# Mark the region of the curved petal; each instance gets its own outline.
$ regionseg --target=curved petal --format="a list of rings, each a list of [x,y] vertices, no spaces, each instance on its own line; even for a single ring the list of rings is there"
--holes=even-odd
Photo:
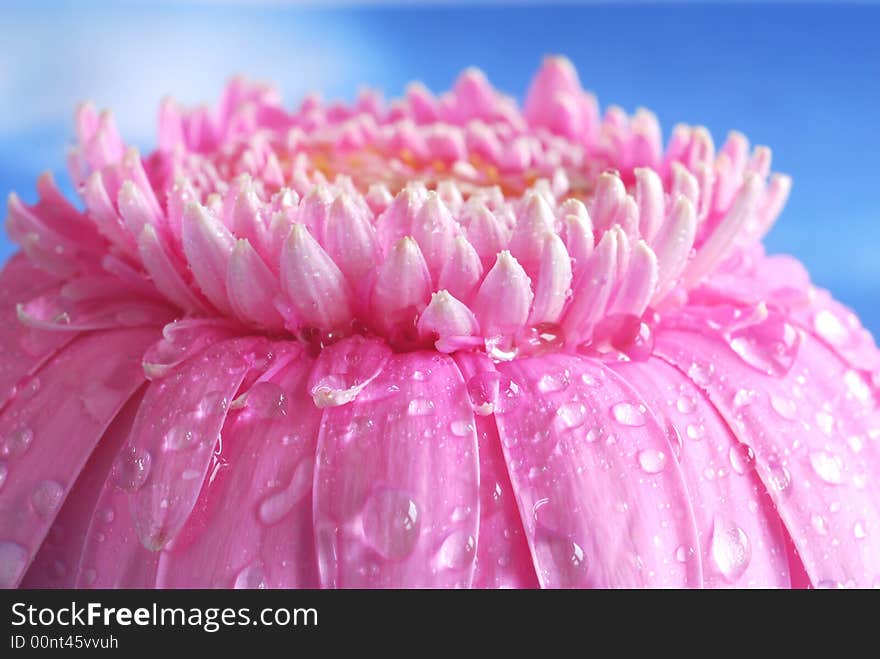
[[[96,506],[104,485],[110,475],[114,460],[127,440],[143,396],[143,388],[130,398],[105,432],[76,481],[47,535],[46,539],[33,561],[21,584],[23,588],[73,588],[76,584],[77,571],[88,533],[98,510]],[[114,513],[109,508],[100,510],[99,518],[105,523],[113,522]]]
[[[2,441],[2,459],[5,476],[0,498],[0,537],[4,546],[18,546],[23,552],[2,552],[4,556],[17,556],[26,560],[13,568],[7,565],[0,571],[8,580],[2,586],[15,586],[38,549],[73,484],[105,430],[121,407],[143,381],[140,359],[147,346],[155,339],[157,329],[138,329],[96,333],[79,337],[39,371],[40,387],[29,396],[16,396],[0,416],[0,437]]]
[[[695,327],[695,332],[677,329],[657,333],[656,353],[684,372],[704,390],[740,440],[754,451],[756,468],[784,522],[814,586],[846,584],[867,587],[877,584],[880,577],[880,514],[875,503],[880,499],[880,484],[875,477],[880,471],[880,415],[870,388],[863,378],[812,336],[801,331],[799,345],[743,343],[742,331],[730,341]],[[773,357],[776,368],[768,370],[764,349]],[[736,400],[748,396],[750,404],[737,408]],[[772,313],[764,323],[775,319]]]
[[[666,422],[672,450],[680,465],[696,520],[699,545],[695,547],[681,545],[676,551],[676,561],[701,560],[704,586],[711,588],[734,587],[789,588],[791,581],[785,549],[786,535],[775,509],[754,469],[754,455],[748,447],[740,443],[722,418],[700,390],[678,370],[657,358],[646,362],[621,362],[612,367],[635,389],[660,419]],[[745,395],[738,403],[746,404],[750,401]]]
[[[163,378],[153,381],[146,394],[125,451],[130,459],[148,465],[147,471],[133,489],[131,496],[131,511],[137,533],[146,548],[154,550],[162,549],[178,532],[191,512],[213,458],[214,452],[229,406],[252,363],[255,351],[269,346],[264,340],[245,338],[216,344],[176,368]]]
[[[59,349],[74,337],[70,334],[46,331],[27,327],[21,324],[17,317],[17,305],[33,297],[58,288],[59,280],[34,266],[23,254],[17,254],[8,261],[0,272],[0,411],[15,393],[16,386],[22,379],[31,374]]]
[[[160,558],[159,587],[314,588],[319,585],[312,520],[312,486],[316,445],[321,413],[312,403],[306,384],[313,360],[302,354],[269,379],[257,383],[246,393],[244,407],[231,413],[223,429],[222,449],[217,458],[218,463],[202,493],[194,512],[180,536]]]
[[[674,559],[679,546],[697,546],[696,532],[687,494],[677,463],[671,457],[666,431],[637,396],[616,374],[594,361],[567,355],[551,355],[514,361],[498,366],[503,377],[495,414],[512,482],[542,587],[697,587],[702,584],[698,561],[680,563]]]
[[[534,565],[510,481],[492,408],[488,400],[497,390],[500,377],[489,358],[477,353],[457,353],[455,359],[466,381],[471,404],[475,411],[475,427],[479,444],[480,494],[480,514],[476,561],[473,586],[477,588],[538,588],[538,582]]]
[[[314,509],[320,575],[324,587],[432,587],[471,586],[473,573],[479,514],[478,454],[472,413],[461,374],[450,357],[421,351],[391,356],[381,373],[349,404],[325,409],[319,436]]]

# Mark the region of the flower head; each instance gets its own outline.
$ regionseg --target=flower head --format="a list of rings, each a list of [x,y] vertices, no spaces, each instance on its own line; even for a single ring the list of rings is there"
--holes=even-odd
[[[171,99],[160,106],[158,150],[144,157],[121,141],[110,114],[81,106],[68,166],[86,209],[80,213],[44,175],[35,206],[10,196],[7,230],[21,248],[0,277],[4,340],[0,360],[0,583],[48,586],[739,586],[872,585],[879,578],[880,354],[855,317],[812,285],[797,261],[765,256],[759,242],[781,211],[791,186],[787,176],[770,173],[770,152],[733,132],[718,150],[704,127],[676,126],[664,150],[658,121],[649,111],[600,110],[567,59],[547,58],[520,108],[472,68],[439,97],[417,84],[390,105],[368,91],[350,106],[307,98],[296,111],[285,110],[273,88],[233,79],[216,109],[181,110]]]

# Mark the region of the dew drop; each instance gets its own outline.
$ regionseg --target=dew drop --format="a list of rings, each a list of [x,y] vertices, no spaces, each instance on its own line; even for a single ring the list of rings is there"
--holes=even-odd
[[[2,455],[12,457],[16,457],[25,453],[30,446],[34,438],[34,433],[31,428],[24,426],[19,426],[11,431],[4,441],[2,448]]]
[[[13,588],[21,574],[27,566],[28,558],[28,553],[25,548],[15,543],[6,541],[0,541],[0,588],[7,589]]]
[[[645,425],[646,421],[645,415],[647,410],[643,404],[636,404],[624,401],[614,404],[611,409],[612,415],[615,420],[622,425],[633,427],[640,427]]]
[[[815,514],[811,518],[811,522],[813,527],[818,534],[823,536],[827,534],[827,527],[826,520],[821,515]]]
[[[585,423],[586,419],[586,408],[584,404],[576,402],[569,402],[562,405],[557,411],[557,417],[559,426],[564,430],[569,430],[579,427]]]
[[[736,443],[729,448],[728,456],[731,466],[736,473],[740,474],[744,474],[753,469],[755,458],[753,450],[746,444]]]
[[[742,361],[756,370],[765,374],[778,377],[784,375],[791,369],[799,347],[800,337],[794,327],[772,314],[761,321],[738,328],[726,335],[729,346]]]
[[[781,495],[786,496],[790,493],[792,481],[790,472],[785,466],[779,463],[773,462],[767,466],[767,483],[769,488]]]
[[[417,504],[403,491],[392,489],[382,489],[375,492],[366,502],[363,512],[363,529],[366,541],[380,554],[390,560],[401,560],[411,553],[419,537],[420,524]]]
[[[864,404],[869,404],[871,400],[871,393],[870,389],[862,377],[855,370],[848,370],[844,375],[844,381],[847,386],[849,393]]]
[[[163,441],[163,448],[167,451],[179,451],[191,448],[196,444],[196,437],[188,423],[181,423],[174,426],[166,432]]]
[[[459,569],[467,567],[473,559],[475,551],[475,540],[466,530],[458,530],[448,535],[442,544],[438,553],[438,558],[441,565],[451,569]]]
[[[843,463],[841,457],[824,451],[815,451],[809,455],[811,465],[815,473],[825,482],[832,485],[836,485],[841,483],[843,479]]]
[[[705,434],[705,428],[704,424],[700,423],[698,424],[689,424],[686,428],[686,433],[689,438],[694,440],[698,440],[703,438]]]
[[[464,420],[458,420],[450,423],[450,430],[451,434],[457,437],[465,437],[472,433],[474,429],[472,424]]]
[[[233,586],[234,589],[265,589],[266,587],[264,571],[261,565],[257,563],[253,563],[242,569],[236,576]]]
[[[250,413],[261,419],[275,419],[286,416],[288,412],[288,398],[284,390],[275,383],[265,381],[255,384],[245,395],[244,403]]]
[[[57,482],[50,480],[44,480],[38,484],[31,497],[31,503],[36,514],[43,519],[50,519],[57,511],[63,501],[64,493],[64,488]]]
[[[813,325],[816,332],[829,343],[834,346],[841,346],[847,343],[848,339],[848,331],[838,318],[830,311],[826,309],[818,312],[813,319]]]
[[[644,472],[651,474],[655,474],[664,470],[666,463],[666,456],[662,451],[651,449],[648,449],[638,452],[638,462]]]
[[[473,410],[477,415],[486,416],[493,413],[499,390],[500,376],[497,372],[484,371],[477,374],[470,378],[467,384],[467,389]]]
[[[793,400],[774,395],[771,395],[770,400],[771,406],[778,415],[784,419],[789,420],[795,420],[797,417],[797,405]]]
[[[693,396],[683,395],[678,398],[676,402],[676,407],[679,412],[683,414],[692,414],[696,408],[696,401]]]
[[[748,567],[751,557],[751,549],[747,535],[742,529],[732,522],[716,517],[714,521],[710,550],[710,554],[714,563],[722,575],[728,582],[732,583],[739,579]]]
[[[561,536],[550,531],[539,529],[538,542],[548,550],[553,563],[561,578],[561,583],[566,584],[577,583],[582,580],[587,568],[587,562],[583,549],[578,543]]]
[[[733,402],[734,407],[738,409],[745,407],[751,404],[757,394],[754,390],[746,389],[738,389],[734,395]]]
[[[714,364],[703,365],[697,362],[693,362],[688,369],[687,375],[697,386],[706,387],[711,381],[714,374]]]
[[[0,489],[1,491],[8,477],[9,470],[7,465],[4,461],[0,461]]]
[[[853,530],[853,534],[855,538],[859,540],[863,539],[867,537],[867,532],[863,522],[859,521],[854,525]]]
[[[603,429],[599,427],[593,427],[588,430],[586,434],[586,440],[588,443],[592,443],[596,441],[601,437],[603,433]]]
[[[565,390],[570,384],[570,373],[566,370],[559,373],[553,374],[544,374],[539,380],[537,384],[538,389],[543,393],[551,393]]]
[[[122,453],[116,464],[116,480],[117,486],[124,490],[132,492],[141,488],[148,478],[152,459],[150,453],[144,450],[140,450],[135,447],[127,447]]]
[[[280,491],[276,490],[264,498],[260,504],[258,513],[262,523],[268,526],[273,525],[281,521],[304,496],[311,490],[313,478],[313,464],[311,460],[302,460],[293,472],[291,479],[287,486]]]
[[[687,549],[684,545],[680,545],[676,550],[675,556],[676,560],[680,563],[685,563],[687,560],[688,553]]]
[[[419,398],[415,398],[408,403],[408,414],[411,416],[425,416],[433,413],[435,406],[434,400]]]
[[[834,418],[831,414],[823,410],[816,413],[816,423],[820,430],[825,434],[830,436],[833,432],[835,423]]]

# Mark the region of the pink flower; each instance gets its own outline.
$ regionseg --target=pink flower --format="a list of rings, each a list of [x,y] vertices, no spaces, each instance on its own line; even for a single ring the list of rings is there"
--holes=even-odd
[[[741,587],[868,586],[880,584],[880,353],[855,316],[812,285],[798,261],[765,255],[759,242],[784,205],[791,181],[770,173],[770,152],[734,132],[717,151],[704,127],[676,126],[664,152],[654,114],[611,107],[602,116],[567,60],[550,57],[534,79],[523,108],[491,87],[479,70],[465,70],[450,92],[435,96],[417,84],[388,106],[369,91],[349,106],[307,98],[295,112],[283,110],[274,89],[234,80],[216,109],[184,111],[169,100],[160,109],[158,149],[145,158],[121,142],[111,115],[80,107],[69,167],[86,209],[80,213],[44,175],[33,207],[11,195],[6,229],[22,248],[0,275],[0,583],[5,586],[155,587]]]

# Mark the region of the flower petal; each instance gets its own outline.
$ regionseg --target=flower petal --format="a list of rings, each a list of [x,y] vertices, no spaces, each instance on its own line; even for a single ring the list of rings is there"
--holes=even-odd
[[[639,393],[651,409],[665,422],[672,452],[677,458],[693,508],[699,543],[696,547],[681,545],[675,552],[675,561],[701,561],[704,586],[712,588],[734,587],[787,588],[791,585],[788,561],[785,554],[786,535],[774,507],[754,469],[754,456],[750,449],[738,441],[725,422],[697,386],[679,371],[658,359],[645,362],[619,362],[612,367]],[[742,395],[739,405],[749,405],[749,395]]]
[[[132,487],[131,510],[137,534],[147,549],[157,550],[165,546],[178,532],[192,510],[204,479],[209,470],[217,441],[226,416],[229,403],[234,397],[249,368],[255,352],[265,345],[262,340],[245,338],[216,344],[176,368],[164,378],[153,381],[147,391],[126,449],[132,461],[147,461],[150,466],[142,481]]]
[[[36,374],[42,384],[28,396],[16,396],[0,415],[0,434],[5,474],[0,500],[0,538],[5,546],[18,546],[26,560],[14,569],[6,565],[0,572],[7,580],[2,586],[16,585],[39,547],[73,484],[105,430],[121,407],[143,381],[140,359],[145,349],[155,338],[156,330],[136,329],[91,334],[76,339]]]
[[[592,360],[559,354],[518,360],[498,366],[503,378],[495,413],[511,479],[542,587],[699,587],[701,581],[698,561],[679,563],[674,558],[679,545],[696,546],[697,539],[687,493],[675,460],[671,458],[666,432],[640,398],[616,374]]]
[[[302,354],[268,379],[257,382],[246,394],[244,407],[231,413],[224,426],[222,447],[214,470],[187,525],[172,546],[161,554],[158,576],[158,587],[187,588],[219,587],[254,588],[314,588],[319,586],[312,519],[312,489],[315,452],[321,413],[312,403],[306,384],[313,361]]]
[[[322,585],[338,587],[435,587],[470,586],[473,574],[479,511],[477,442],[471,410],[461,375],[450,357],[422,352],[392,355],[381,374],[350,404],[325,410],[318,442],[317,471],[315,477],[315,527]]]
[[[865,588],[876,584],[880,571],[880,516],[876,504],[880,494],[875,476],[880,470],[880,451],[876,442],[880,432],[880,416],[866,381],[812,336],[802,333],[797,355],[790,355],[790,370],[766,369],[761,350],[766,347],[778,361],[782,347],[744,342],[741,333],[728,342],[695,327],[696,331],[668,330],[655,335],[657,354],[684,371],[704,390],[740,440],[754,451],[757,472],[766,486],[795,545],[813,585],[854,585]],[[734,403],[741,392],[755,392],[750,404],[739,410]]]

